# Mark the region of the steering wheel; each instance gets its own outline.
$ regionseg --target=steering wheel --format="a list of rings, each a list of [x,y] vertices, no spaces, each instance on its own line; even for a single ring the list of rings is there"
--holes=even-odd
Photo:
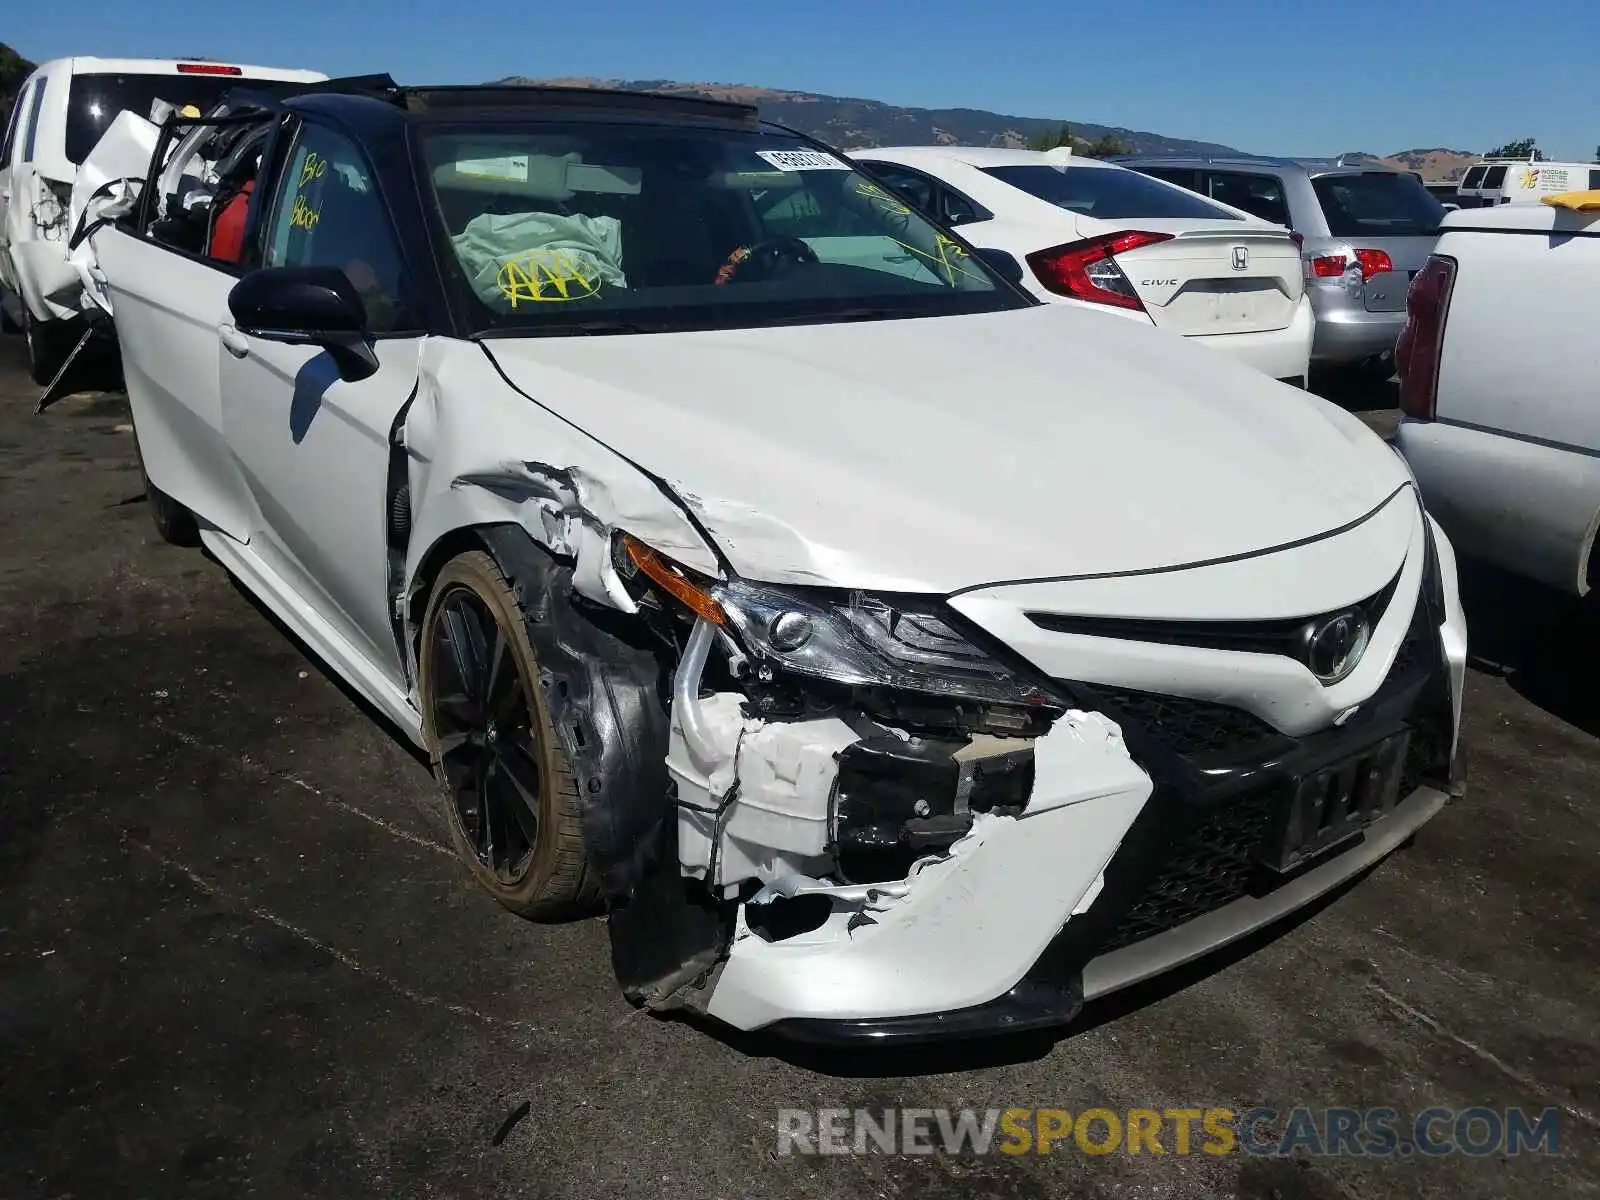
[[[786,235],[776,235],[747,246],[736,247],[719,269],[714,282],[720,286],[732,281],[736,273],[744,280],[758,281],[774,278],[785,265],[815,263],[820,260],[813,248],[799,238]]]

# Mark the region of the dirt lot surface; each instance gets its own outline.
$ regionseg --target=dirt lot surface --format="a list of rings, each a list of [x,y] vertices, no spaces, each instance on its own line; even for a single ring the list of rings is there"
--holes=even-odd
[[[634,1013],[617,994],[600,922],[537,928],[499,911],[442,845],[427,771],[204,556],[159,543],[143,502],[125,401],[114,395],[73,397],[34,417],[18,338],[0,340],[0,1192],[7,1199],[134,1196],[565,1197],[1247,1197],[1251,1198],[1600,1196],[1600,713],[1598,625],[1580,606],[1475,571],[1466,579],[1474,650],[1464,729],[1470,793],[1367,879],[1258,948],[1090,1012],[1066,1038],[901,1054],[820,1057]],[[1556,1109],[1559,1155],[1269,1159],[1240,1154],[1090,1157],[1063,1143],[1051,1155],[779,1157],[776,1116],[783,1107],[1290,1107],[1297,1105]]]

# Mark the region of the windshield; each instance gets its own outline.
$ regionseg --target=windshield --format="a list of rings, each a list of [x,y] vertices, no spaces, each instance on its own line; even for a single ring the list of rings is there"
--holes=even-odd
[[[1008,184],[1059,207],[1098,219],[1181,218],[1236,220],[1240,217],[1194,194],[1131,170],[1093,167],[1059,167],[1043,164],[987,167],[985,172]]]
[[[1004,284],[970,251],[843,160],[790,135],[756,129],[673,127],[637,123],[532,123],[421,127],[422,157],[475,328],[521,334],[633,332],[944,315],[1029,306],[1031,302]]]
[[[1410,175],[1383,172],[1317,176],[1312,181],[1332,237],[1373,237],[1429,235],[1435,234],[1445,212],[1439,201]]]
[[[161,99],[180,109],[189,104],[204,112],[211,108],[224,92],[247,81],[237,76],[203,75],[94,73],[73,75],[71,84],[64,147],[66,156],[75,166],[82,163],[120,111],[127,109],[148,120],[153,102]],[[291,85],[251,79],[250,86],[265,91]]]

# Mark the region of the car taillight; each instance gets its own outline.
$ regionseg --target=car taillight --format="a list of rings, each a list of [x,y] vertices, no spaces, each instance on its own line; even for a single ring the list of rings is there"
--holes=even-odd
[[[1393,272],[1394,268],[1391,256],[1385,251],[1373,249],[1356,249],[1352,252],[1361,268],[1363,281],[1368,281],[1377,274]]]
[[[1443,335],[1457,270],[1457,260],[1446,256],[1431,255],[1410,286],[1407,297],[1407,319],[1397,343],[1395,357],[1400,380],[1399,406],[1403,416],[1418,421],[1434,420]]]
[[[197,63],[185,62],[176,64],[176,70],[183,74],[224,75],[229,76],[242,76],[243,72],[240,67],[213,63]]]
[[[1053,293],[1081,300],[1140,311],[1145,309],[1131,283],[1114,260],[1115,255],[1172,239],[1172,234],[1138,231],[1124,231],[1035,252],[1026,256],[1029,265],[1043,286]]]
[[[1344,254],[1314,256],[1310,261],[1313,276],[1321,278],[1341,278],[1350,265],[1348,258]]]

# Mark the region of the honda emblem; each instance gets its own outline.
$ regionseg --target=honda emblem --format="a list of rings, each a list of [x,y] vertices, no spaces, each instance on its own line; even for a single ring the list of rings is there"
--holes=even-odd
[[[1248,269],[1249,265],[1249,252],[1246,246],[1235,246],[1232,250],[1232,261],[1233,269],[1240,271]]]

